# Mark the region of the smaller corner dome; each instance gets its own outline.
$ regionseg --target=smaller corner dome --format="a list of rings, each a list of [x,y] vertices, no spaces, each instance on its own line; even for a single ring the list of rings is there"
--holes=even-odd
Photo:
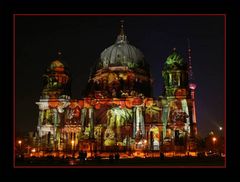
[[[49,67],[50,70],[52,71],[61,72],[65,70],[64,68],[65,68],[64,64],[59,60],[58,59],[53,61],[52,61]]]
[[[182,56],[180,56],[182,55],[178,53],[175,48],[174,48],[172,53],[168,56],[165,63],[164,64],[164,68],[162,69],[167,70],[172,70],[170,69],[176,70],[181,69],[179,70],[184,69],[185,69],[187,65]]]
[[[59,50],[57,57],[57,58],[54,59],[50,64],[48,68],[48,71],[62,72],[66,70],[67,68],[63,61],[62,60],[62,54]]]
[[[50,68],[53,69],[62,67],[63,69],[64,67],[63,63],[59,60],[55,60],[51,62],[53,63],[50,64]]]

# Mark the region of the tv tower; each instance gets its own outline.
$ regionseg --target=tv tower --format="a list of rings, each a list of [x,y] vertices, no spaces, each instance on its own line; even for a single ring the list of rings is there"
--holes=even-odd
[[[188,85],[191,92],[192,108],[192,121],[193,125],[192,130],[193,128],[192,135],[195,136],[197,135],[196,116],[196,112],[195,99],[195,94],[196,84],[194,82],[192,67],[192,51],[190,45],[190,41],[188,38],[188,73],[189,85]]]

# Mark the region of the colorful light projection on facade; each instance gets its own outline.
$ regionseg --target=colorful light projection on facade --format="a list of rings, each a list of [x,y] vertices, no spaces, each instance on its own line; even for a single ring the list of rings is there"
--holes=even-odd
[[[68,69],[59,58],[53,61],[47,69],[43,77],[44,84],[42,94],[39,102],[37,102],[39,108],[38,135],[41,141],[40,146],[65,151],[72,147],[72,141],[74,144],[74,149],[80,150],[81,149],[92,150],[92,146],[97,151],[118,149],[119,150],[168,150],[175,147],[169,147],[165,148],[165,146],[184,146],[186,148],[188,141],[196,136],[196,119],[194,95],[194,89],[189,88],[188,75],[188,65],[179,53],[174,49],[166,61],[163,68],[162,74],[164,82],[164,94],[155,101],[151,96],[152,79],[149,70],[149,66],[145,60],[143,54],[136,48],[128,43],[126,36],[121,25],[121,30],[116,42],[101,53],[99,63],[93,68],[89,78],[84,98],[80,99],[71,99],[71,78]]]

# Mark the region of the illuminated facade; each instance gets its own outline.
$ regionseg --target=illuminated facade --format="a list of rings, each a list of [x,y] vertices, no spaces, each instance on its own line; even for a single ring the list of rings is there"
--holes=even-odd
[[[153,99],[151,94],[152,80],[150,73],[149,66],[140,50],[129,44],[127,37],[121,24],[121,30],[115,43],[111,46],[105,49],[100,55],[99,61],[92,69],[85,92],[85,97],[81,99],[71,99],[71,77],[67,68],[62,62],[60,56],[50,64],[43,76],[43,88],[39,102],[35,103],[39,106],[39,114],[37,130],[38,132],[38,146],[40,150],[48,149],[61,151],[76,150],[113,151],[113,150],[124,151],[146,150],[165,151],[183,151],[195,150],[194,140],[197,133],[196,121],[195,100],[194,96],[196,85],[191,81],[191,49],[189,48],[189,57],[187,62],[175,49],[167,58],[163,67],[162,74],[164,82],[164,91],[163,96],[159,96],[159,99]]]

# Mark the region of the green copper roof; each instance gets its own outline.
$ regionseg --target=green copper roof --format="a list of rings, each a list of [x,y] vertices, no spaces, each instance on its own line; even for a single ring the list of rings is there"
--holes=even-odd
[[[173,69],[182,69],[186,68],[186,63],[181,55],[175,50],[173,50],[173,52],[168,56],[166,61],[164,65],[164,69],[170,70]]]

